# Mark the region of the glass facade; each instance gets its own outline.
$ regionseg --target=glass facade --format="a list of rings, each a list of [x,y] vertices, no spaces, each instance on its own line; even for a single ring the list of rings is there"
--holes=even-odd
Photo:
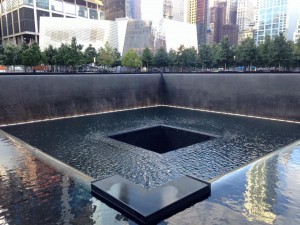
[[[1,16],[0,25],[0,35],[3,44],[9,43],[22,44],[26,36],[28,40],[34,40],[38,41],[38,37],[40,28],[40,17],[63,17],[70,18],[83,17],[97,20],[100,19],[104,19],[103,6],[102,0],[32,0],[2,0],[0,3],[0,18]]]
[[[281,31],[286,37],[286,34],[288,26],[287,14],[288,0],[263,0],[258,2],[258,15],[257,17],[258,21],[256,21],[256,29],[255,40],[257,44],[264,42],[266,36],[268,35],[272,38],[276,37]]]

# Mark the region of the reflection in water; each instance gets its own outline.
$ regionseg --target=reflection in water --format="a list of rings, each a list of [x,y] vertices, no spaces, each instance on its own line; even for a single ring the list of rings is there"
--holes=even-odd
[[[274,204],[276,204],[276,191],[278,179],[276,165],[277,167],[277,156],[271,159],[263,161],[258,162],[251,167],[247,173],[247,180],[245,196],[245,207],[246,211],[243,213],[249,221],[255,220],[262,221],[269,224],[273,224],[276,218],[276,212],[274,212]]]

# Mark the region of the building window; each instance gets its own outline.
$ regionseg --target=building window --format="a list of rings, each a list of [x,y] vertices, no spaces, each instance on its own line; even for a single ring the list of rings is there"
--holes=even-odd
[[[49,0],[36,0],[36,7],[45,9],[49,9]]]

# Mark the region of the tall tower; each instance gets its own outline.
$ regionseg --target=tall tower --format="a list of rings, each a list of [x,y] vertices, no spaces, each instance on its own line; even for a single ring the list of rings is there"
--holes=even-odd
[[[180,22],[184,22],[185,10],[185,4],[184,6],[185,0],[172,0],[173,11],[172,9],[173,20],[180,21]]]
[[[187,21],[188,19],[188,23],[195,24],[196,24],[196,16],[197,6],[196,8],[197,4],[197,0],[188,0],[188,4],[187,2],[188,6],[187,9],[188,13],[187,11],[188,16]]]
[[[198,45],[205,44],[206,42],[207,27],[208,19],[208,0],[197,0],[196,7],[196,21],[197,33]]]
[[[253,23],[255,19],[255,0],[240,0],[238,1],[237,12],[237,23],[239,27],[239,30],[242,31],[248,30]]]
[[[163,17],[168,19],[172,19],[173,17],[173,4],[172,0],[164,0],[163,7]]]
[[[266,36],[268,35],[272,38],[278,35],[282,32],[288,40],[293,40],[293,34],[298,26],[296,24],[299,17],[299,2],[291,0],[281,0],[277,1],[271,0],[266,0],[262,1],[257,2],[258,5],[256,23],[255,40],[257,44],[264,42]]]
[[[235,24],[236,22],[236,14],[238,1],[236,0],[227,0],[226,11],[226,24]]]
[[[104,0],[104,6],[106,18],[108,20],[114,20],[118,18],[131,18],[135,19],[135,18],[139,19],[141,16],[140,10],[141,8],[141,0]]]

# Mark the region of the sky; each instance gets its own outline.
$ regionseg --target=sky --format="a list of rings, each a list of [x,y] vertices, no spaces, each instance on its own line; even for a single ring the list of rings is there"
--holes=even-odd
[[[162,18],[163,7],[162,9],[163,3],[162,5],[163,0],[141,0],[141,4],[142,12],[141,10],[142,15],[142,19],[149,20],[156,20]]]

